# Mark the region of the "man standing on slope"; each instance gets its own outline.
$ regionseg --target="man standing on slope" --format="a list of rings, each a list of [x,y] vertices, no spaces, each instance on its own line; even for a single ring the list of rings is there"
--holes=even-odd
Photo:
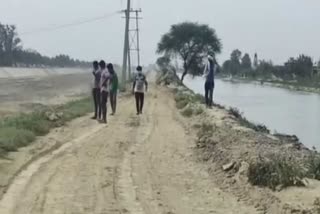
[[[214,81],[215,69],[216,67],[214,58],[212,56],[208,56],[208,61],[205,67],[204,74],[204,75],[206,79],[205,84],[205,98],[206,106],[209,108],[211,108],[213,104],[213,93],[215,85]]]
[[[99,63],[96,61],[94,61],[93,64],[93,71],[92,73],[94,77],[93,81],[92,92],[93,99],[94,103],[94,108],[95,112],[93,117],[92,118],[92,119],[96,119],[101,117],[101,113],[100,96],[100,82],[101,72],[99,68]]]
[[[101,60],[99,64],[100,65],[101,73],[100,85],[101,91],[101,102],[102,118],[103,119],[99,121],[106,124],[107,122],[107,105],[108,97],[110,86],[110,74],[108,70],[106,69],[106,65],[105,61]]]
[[[142,112],[144,104],[144,94],[148,89],[148,83],[146,77],[142,72],[142,68],[143,67],[139,66],[137,68],[137,73],[133,81],[133,92],[135,95],[136,105],[137,115],[142,114]]]
[[[112,111],[111,115],[114,115],[116,112],[117,101],[118,83],[118,78],[117,74],[114,70],[113,63],[112,65],[111,63],[107,65],[108,70],[110,74],[110,102]]]

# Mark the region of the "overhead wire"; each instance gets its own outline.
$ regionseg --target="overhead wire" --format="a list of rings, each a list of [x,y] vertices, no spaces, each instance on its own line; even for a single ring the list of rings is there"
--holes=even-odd
[[[29,35],[38,33],[42,33],[47,32],[54,31],[66,28],[68,28],[84,24],[98,21],[103,20],[110,18],[115,15],[119,13],[121,13],[121,11],[117,11],[115,12],[109,13],[101,16],[88,19],[76,21],[69,23],[56,26],[47,28],[40,28],[35,30],[29,31],[24,32],[19,35]]]

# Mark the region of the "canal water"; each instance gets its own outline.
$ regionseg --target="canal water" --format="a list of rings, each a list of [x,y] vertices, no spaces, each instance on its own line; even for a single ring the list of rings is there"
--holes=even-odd
[[[214,101],[229,107],[236,107],[242,112],[247,119],[256,123],[261,123],[267,126],[271,131],[293,135],[297,135],[301,141],[303,143],[310,148],[314,146],[318,149],[320,149],[320,95],[316,94],[290,90],[264,85],[251,83],[233,82],[217,79],[215,83],[216,85],[214,93]],[[204,79],[200,77],[193,78],[188,76],[185,80],[185,84],[196,93],[204,94]]]

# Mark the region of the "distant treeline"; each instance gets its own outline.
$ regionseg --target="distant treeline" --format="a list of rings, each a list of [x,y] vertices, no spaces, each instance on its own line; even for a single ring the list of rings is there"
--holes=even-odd
[[[32,50],[25,50],[22,46],[22,42],[17,33],[15,25],[5,25],[0,23],[0,66],[4,66],[35,67],[47,66],[62,67],[72,67],[77,66],[86,67],[90,65],[90,63],[83,61],[73,59],[67,55],[62,54],[54,57],[48,57],[42,55],[36,51]]]
[[[259,55],[255,54],[253,61],[248,53],[243,55],[241,51],[237,49],[232,52],[229,59],[224,62],[221,69],[221,73],[224,74],[235,76],[251,78],[275,79],[288,80],[306,80],[319,81],[320,71],[320,61],[315,63],[311,57],[302,54],[295,58],[291,57],[287,62],[282,65],[274,65],[272,61],[258,60],[258,56]]]

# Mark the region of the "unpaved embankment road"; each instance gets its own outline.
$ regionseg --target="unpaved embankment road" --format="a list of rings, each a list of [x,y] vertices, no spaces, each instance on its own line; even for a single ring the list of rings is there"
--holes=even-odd
[[[88,95],[90,90],[91,76],[88,69],[88,73],[82,72],[71,74],[65,74],[42,76],[37,76],[21,78],[0,78],[0,116],[2,115],[29,110],[36,104],[43,104],[47,105],[64,103],[70,100],[85,94]]]
[[[170,93],[163,89],[153,86],[146,98],[146,108],[144,113],[141,117],[135,116],[133,96],[124,97],[119,104],[118,114],[109,120],[109,124],[105,126],[85,118],[81,119],[78,125],[79,129],[86,128],[86,132],[74,136],[74,138],[52,153],[44,156],[34,162],[17,176],[0,202],[0,214],[58,214],[63,213],[86,214],[90,213],[99,214],[117,214],[121,213],[144,214],[174,214],[243,213],[247,214],[256,213],[255,209],[238,202],[236,198],[222,191],[214,183],[201,164],[196,162],[192,151],[194,144],[193,139],[188,135],[179,121],[179,116]],[[73,131],[78,132],[75,124]]]

